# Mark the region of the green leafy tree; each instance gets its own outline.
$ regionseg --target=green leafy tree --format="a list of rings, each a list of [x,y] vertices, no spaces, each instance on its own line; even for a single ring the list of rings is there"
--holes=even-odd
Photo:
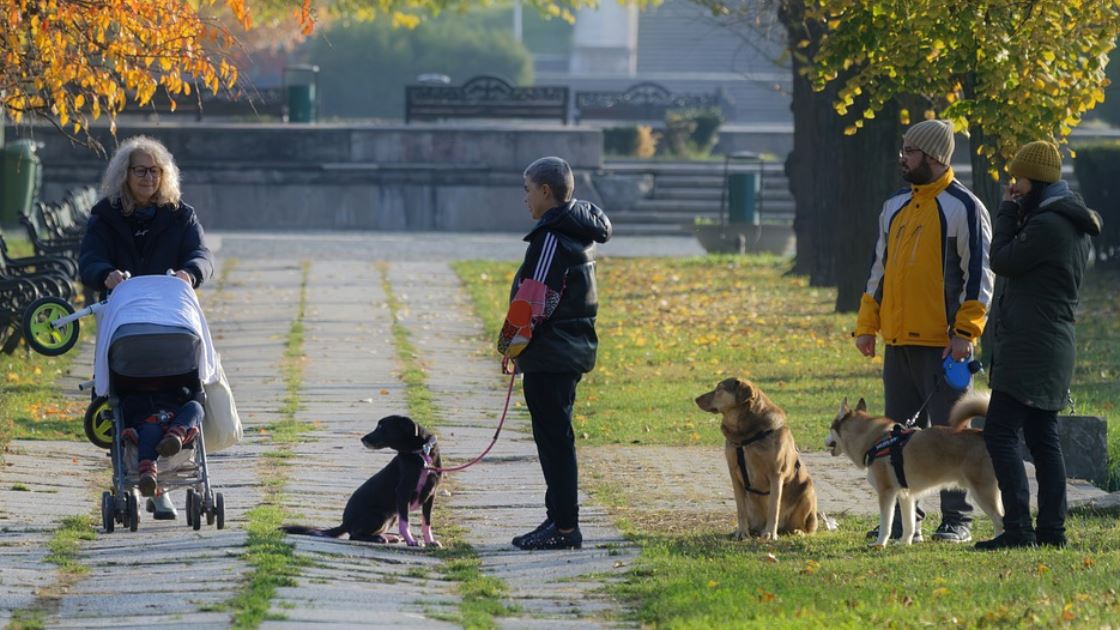
[[[934,0],[759,0],[755,2],[695,0],[719,15],[738,16],[739,25],[763,22],[740,19],[747,13],[773,13],[785,28],[793,74],[794,150],[786,165],[798,204],[798,265],[816,283],[838,285],[838,310],[855,309],[866,278],[866,254],[874,237],[865,215],[875,216],[880,204],[871,203],[866,189],[843,192],[854,180],[875,187],[880,180],[891,180],[888,141],[898,145],[897,133],[903,126],[932,115],[952,120],[958,131],[969,133],[975,191],[992,206],[998,201],[998,173],[1021,143],[1047,136],[1063,142],[1085,114],[1105,99],[1107,57],[1120,31],[1120,8],[1114,0],[979,0],[963,3]],[[822,118],[822,97],[834,111],[831,121]],[[835,174],[826,180],[837,190],[821,190],[822,172]],[[853,142],[836,139],[836,124],[842,124],[841,133]],[[844,221],[836,221],[836,212],[844,213]]]
[[[980,0],[962,4],[930,0],[877,0],[869,3],[850,0],[815,0],[808,14],[830,27],[814,57],[809,76],[816,90],[842,77],[835,109],[843,114],[855,105],[855,97],[867,93],[867,101],[859,106],[864,120],[874,118],[885,104],[901,95],[919,95],[928,105],[927,111],[906,114],[950,119],[958,131],[968,131],[972,138],[973,166],[997,179],[1002,166],[1023,143],[1048,136],[1063,142],[1085,114],[1105,99],[1106,67],[1120,29],[1120,7],[1112,0]],[[846,132],[855,133],[864,121],[856,120]]]

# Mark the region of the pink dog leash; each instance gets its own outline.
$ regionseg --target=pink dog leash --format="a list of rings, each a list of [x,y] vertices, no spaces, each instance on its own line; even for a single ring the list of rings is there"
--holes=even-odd
[[[430,461],[426,463],[426,468],[431,471],[442,473],[447,472],[455,472],[463,470],[481,461],[490,451],[497,441],[507,416],[516,376],[516,372],[511,374],[504,406],[500,420],[494,435],[490,443],[483,452],[468,463],[452,467],[439,467],[431,466]]]

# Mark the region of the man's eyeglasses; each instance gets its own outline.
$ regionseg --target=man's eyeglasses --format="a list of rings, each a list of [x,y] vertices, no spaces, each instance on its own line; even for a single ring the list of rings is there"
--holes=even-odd
[[[138,178],[144,178],[150,174],[155,178],[159,178],[162,174],[162,169],[157,166],[148,167],[140,166],[136,166],[129,169],[132,174]]]
[[[899,158],[905,158],[915,153],[924,153],[919,149],[912,146],[903,146],[899,152]]]

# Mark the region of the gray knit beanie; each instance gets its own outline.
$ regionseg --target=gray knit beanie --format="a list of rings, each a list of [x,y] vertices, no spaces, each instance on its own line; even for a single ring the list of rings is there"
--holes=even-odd
[[[949,165],[954,148],[954,136],[951,123],[944,120],[931,119],[917,123],[908,128],[904,135],[905,142],[919,149],[930,157],[944,165]]]

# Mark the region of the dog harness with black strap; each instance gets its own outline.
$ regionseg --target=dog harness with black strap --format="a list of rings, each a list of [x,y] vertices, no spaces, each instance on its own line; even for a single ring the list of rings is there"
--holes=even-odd
[[[423,461],[424,465],[418,478],[417,484],[415,492],[416,496],[416,500],[409,505],[410,510],[414,510],[419,508],[423,489],[429,477],[433,471],[433,460],[430,454],[433,449],[436,445],[436,438],[432,435],[422,448],[412,453],[419,455]]]
[[[750,493],[762,496],[767,496],[771,492],[755,490],[751,486],[745,460],[745,448],[749,445],[764,439],[774,432],[771,430],[766,430],[756,434],[737,445],[736,452],[737,460],[739,468],[743,477],[745,490]],[[800,462],[798,458],[795,464],[795,470],[800,469]]]
[[[902,451],[917,429],[907,428],[900,424],[895,424],[887,435],[872,446],[865,455],[865,465],[870,466],[875,459],[889,455],[891,464],[900,486],[904,488],[908,487],[904,471]]]

